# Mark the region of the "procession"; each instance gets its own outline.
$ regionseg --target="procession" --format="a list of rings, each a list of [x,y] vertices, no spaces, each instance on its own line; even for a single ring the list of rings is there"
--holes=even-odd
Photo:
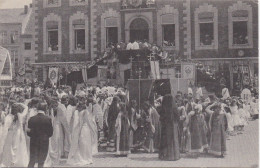
[[[258,140],[259,96],[258,4],[257,0],[221,1],[185,0],[181,1],[139,0],[25,0],[21,1],[3,0],[0,7],[0,167],[157,167],[236,167],[240,166],[251,167],[258,167]]]
[[[227,149],[226,142],[227,137],[240,135],[251,120],[258,119],[258,98],[250,93],[248,89],[243,90],[240,97],[230,97],[228,92],[224,94],[225,87],[223,90],[223,97],[218,98],[213,95],[204,98],[198,87],[196,93],[183,94],[179,92],[174,98],[171,94],[156,97],[154,102],[145,101],[138,110],[136,99],[129,101],[128,89],[111,86],[87,86],[76,89],[62,86],[58,88],[39,84],[32,88],[27,86],[23,87],[16,86],[2,92],[1,115],[1,167],[33,167],[35,163],[47,167],[58,165],[61,158],[65,158],[68,166],[85,166],[93,163],[92,157],[102,150],[114,153],[117,157],[127,157],[128,154],[136,152],[152,153],[156,152],[161,160],[180,160],[180,153],[198,156],[202,153],[212,154],[216,157],[224,157]]]

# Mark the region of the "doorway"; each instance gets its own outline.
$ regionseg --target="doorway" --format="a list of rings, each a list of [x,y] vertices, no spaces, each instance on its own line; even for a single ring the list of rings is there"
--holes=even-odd
[[[132,42],[136,40],[138,41],[142,41],[146,40],[149,41],[149,26],[147,22],[143,19],[142,18],[138,18],[136,19],[135,19],[131,22],[130,27],[130,41]]]

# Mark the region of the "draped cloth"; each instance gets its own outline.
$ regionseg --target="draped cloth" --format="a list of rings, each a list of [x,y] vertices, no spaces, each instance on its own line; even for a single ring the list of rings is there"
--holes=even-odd
[[[79,112],[80,111],[76,110],[73,117],[74,119],[72,135],[72,141],[70,150],[67,162],[68,165],[75,166],[84,166],[93,163],[92,158],[92,145],[91,126],[91,118],[90,114],[87,110],[83,110]]]

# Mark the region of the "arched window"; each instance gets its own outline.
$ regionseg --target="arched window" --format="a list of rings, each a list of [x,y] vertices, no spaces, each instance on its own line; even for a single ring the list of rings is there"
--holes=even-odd
[[[253,46],[252,33],[252,7],[249,5],[240,1],[237,2],[237,3],[232,6],[228,8],[229,30],[229,47],[232,48],[252,48]]]
[[[204,4],[195,10],[195,48],[196,50],[209,49],[217,49],[218,47],[218,15],[217,8],[212,6],[213,5]]]

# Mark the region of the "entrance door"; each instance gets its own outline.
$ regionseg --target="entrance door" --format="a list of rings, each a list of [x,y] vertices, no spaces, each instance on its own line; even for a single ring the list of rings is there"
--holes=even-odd
[[[149,26],[147,22],[143,19],[142,18],[138,18],[134,20],[133,20],[131,24],[130,25],[130,41],[132,41],[132,42],[136,40],[140,41],[144,41],[145,40],[149,41]]]

